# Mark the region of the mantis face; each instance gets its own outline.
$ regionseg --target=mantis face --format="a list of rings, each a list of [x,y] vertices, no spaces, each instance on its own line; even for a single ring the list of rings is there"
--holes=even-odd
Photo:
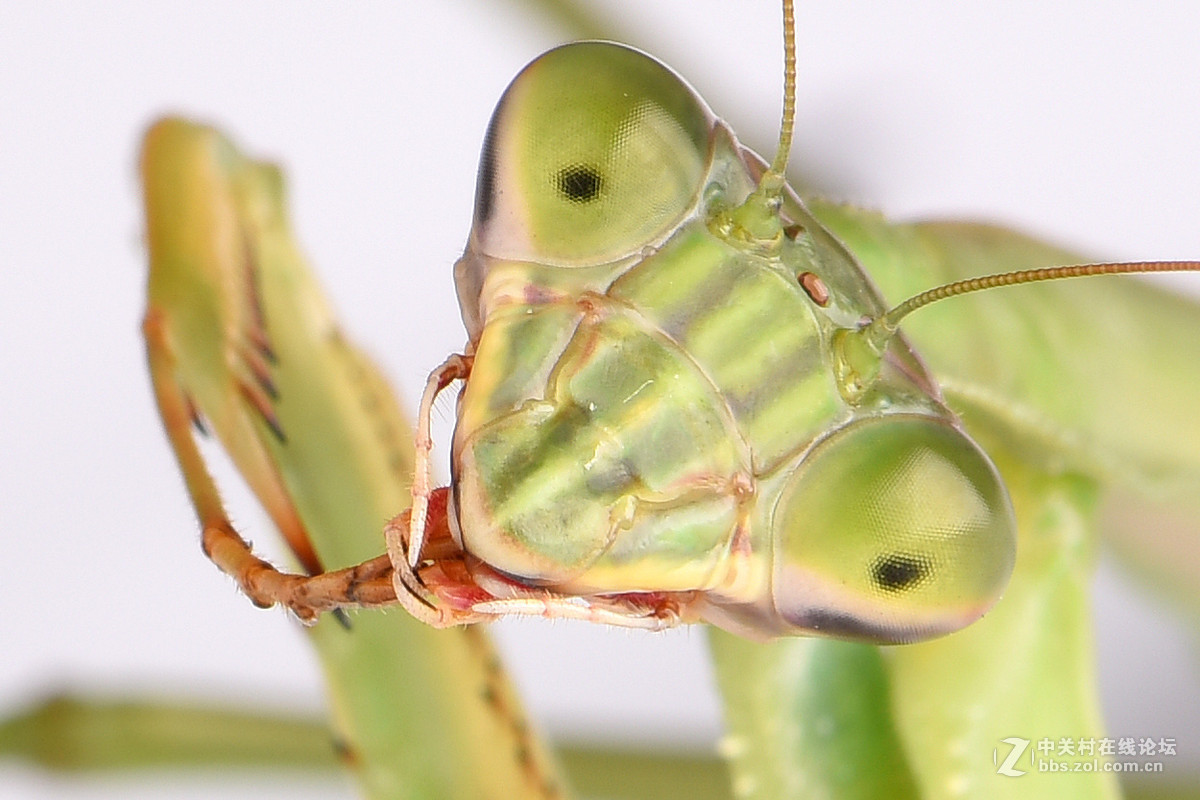
[[[887,344],[870,387],[849,387],[839,374],[834,341],[885,308],[863,271],[792,195],[763,197],[761,164],[676,74],[641,52],[607,43],[582,43],[554,49],[529,65],[507,89],[490,124],[480,167],[474,227],[455,276],[474,361],[460,400],[452,459],[451,527],[477,574],[562,598],[602,599],[620,611],[622,603],[670,604],[680,618],[698,617],[752,637],[820,633],[885,642],[911,641],[956,630],[982,615],[997,600],[1013,567],[1016,531],[1008,498],[993,466],[941,402],[937,387],[900,337]]]

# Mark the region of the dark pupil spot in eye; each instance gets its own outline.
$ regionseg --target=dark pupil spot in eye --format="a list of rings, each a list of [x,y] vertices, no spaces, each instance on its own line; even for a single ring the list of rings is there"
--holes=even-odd
[[[926,576],[929,565],[922,560],[907,554],[893,553],[877,558],[871,567],[873,581],[884,591],[895,592],[901,591],[919,582]]]
[[[578,164],[572,164],[559,171],[556,176],[556,187],[559,193],[570,202],[584,204],[596,199],[601,193],[603,186],[603,182],[598,170],[590,166]]]

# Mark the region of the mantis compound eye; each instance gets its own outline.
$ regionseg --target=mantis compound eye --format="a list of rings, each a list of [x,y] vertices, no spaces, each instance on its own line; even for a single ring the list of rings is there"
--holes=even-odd
[[[1016,526],[1009,499],[993,464],[965,434],[939,419],[913,415],[892,415],[854,422],[818,443],[801,464],[782,493],[774,514],[775,557],[773,597],[777,610],[789,624],[803,630],[880,642],[908,642],[952,632],[974,621],[998,600],[1014,566]]]
[[[481,253],[500,259],[564,266],[603,264],[636,252],[666,235],[696,202],[707,168],[709,135],[714,120],[702,101],[674,72],[639,51],[610,43],[586,42],[564,46],[548,52],[527,66],[506,90],[489,125],[479,171],[473,236]]]

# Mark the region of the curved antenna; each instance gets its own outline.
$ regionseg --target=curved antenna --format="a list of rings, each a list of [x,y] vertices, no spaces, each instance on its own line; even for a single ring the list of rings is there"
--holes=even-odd
[[[896,331],[901,320],[916,310],[943,299],[995,288],[1062,279],[1093,276],[1166,272],[1200,271],[1200,261],[1149,261],[1145,262],[1111,262],[1029,269],[1001,273],[956,281],[924,291],[902,302],[872,322],[868,327],[886,331],[887,337]]]
[[[785,64],[783,110],[777,151],[769,168],[760,179],[759,188],[770,197],[779,197],[786,182],[785,174],[793,138],[796,98],[796,59],[794,5],[793,0],[783,0],[783,11],[784,60]]]
[[[778,149],[772,163],[761,176],[756,187],[736,209],[718,212],[710,222],[710,228],[720,237],[768,252],[777,249],[784,237],[782,221],[779,214],[786,182],[785,173],[793,135],[795,110],[796,58],[794,12],[793,0],[783,0],[785,71],[783,112]]]
[[[1062,279],[1082,277],[1160,272],[1200,272],[1200,261],[1150,261],[1146,262],[1109,262],[1020,270],[961,280],[935,287],[908,298],[888,311],[857,329],[839,331],[835,339],[838,382],[844,396],[851,400],[861,396],[871,385],[878,373],[880,359],[897,331],[901,320],[913,312],[940,300],[995,288]]]

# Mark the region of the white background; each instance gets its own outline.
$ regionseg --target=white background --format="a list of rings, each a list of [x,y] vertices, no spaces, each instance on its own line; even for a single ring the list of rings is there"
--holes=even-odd
[[[138,333],[144,272],[134,161],[138,135],[155,115],[178,111],[223,125],[248,151],[280,159],[290,171],[295,226],[352,334],[378,357],[411,403],[428,370],[463,342],[449,271],[468,232],[477,153],[491,108],[512,75],[531,57],[569,36],[500,2],[322,3],[92,4],[6,4],[0,26],[0,714],[54,689],[192,692],[208,697],[318,707],[321,685],[305,644],[281,613],[254,611],[200,555],[191,511],[152,407]],[[832,192],[900,216],[982,216],[1022,226],[1098,255],[1128,259],[1200,257],[1197,121],[1200,93],[1200,8],[1191,0],[1168,2],[909,2],[801,4],[797,165]],[[712,744],[719,726],[699,630],[656,636],[535,621],[497,627],[534,711],[554,734]],[[751,142],[770,149],[779,108],[779,11],[769,2],[675,2],[608,5],[625,16],[629,40],[673,64]],[[1176,737],[1183,755],[1200,747],[1200,690],[1192,639],[1159,608],[1132,594],[1106,569],[1098,612],[1106,709],[1114,735]],[[159,797],[169,792],[151,781],[86,783],[0,765],[0,795],[23,797]],[[171,783],[170,796],[304,797],[296,788],[234,778],[207,790],[199,780]],[[237,517],[264,541],[263,524],[243,500]],[[326,784],[320,797],[349,791]]]

